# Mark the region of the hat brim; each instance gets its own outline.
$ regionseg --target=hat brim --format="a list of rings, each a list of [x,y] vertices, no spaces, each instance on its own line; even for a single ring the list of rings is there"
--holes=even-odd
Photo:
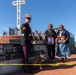
[[[28,17],[24,19],[29,19],[32,20],[30,19],[32,18]]]

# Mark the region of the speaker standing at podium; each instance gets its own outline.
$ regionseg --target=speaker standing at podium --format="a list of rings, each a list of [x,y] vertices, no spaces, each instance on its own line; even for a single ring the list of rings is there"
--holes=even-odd
[[[32,45],[31,41],[32,41],[31,31],[31,27],[29,26],[31,19],[32,16],[30,14],[26,14],[25,17],[25,22],[26,23],[22,24],[21,28],[22,34],[23,35],[21,45],[22,43],[23,48],[24,60],[24,64],[29,64],[29,57]],[[31,66],[24,66],[25,73],[26,72],[31,73],[32,71],[31,70]]]

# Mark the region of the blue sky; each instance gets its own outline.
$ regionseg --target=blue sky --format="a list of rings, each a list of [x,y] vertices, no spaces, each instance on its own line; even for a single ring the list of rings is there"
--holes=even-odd
[[[24,23],[24,17],[23,19],[24,14],[31,14],[32,16],[31,24],[30,25],[33,31],[37,30],[40,31],[44,32],[47,28],[48,24],[52,23],[54,27],[55,28],[59,27],[60,24],[63,24],[65,28],[66,29],[72,33],[76,36],[76,27],[75,29],[76,25],[76,0],[25,0],[26,4],[22,6],[21,19],[21,24]],[[12,1],[17,1],[15,0],[0,0],[0,34],[1,36],[3,31],[7,31],[8,33],[8,28],[11,27],[13,28],[16,27],[16,7],[12,5]]]

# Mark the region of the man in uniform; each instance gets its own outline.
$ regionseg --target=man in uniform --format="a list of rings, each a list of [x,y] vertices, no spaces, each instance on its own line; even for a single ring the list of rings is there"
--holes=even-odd
[[[26,14],[24,17],[25,19],[25,23],[22,24],[21,28],[22,36],[23,34],[21,45],[22,43],[23,48],[24,60],[24,64],[30,64],[29,61],[29,57],[32,45],[31,41],[32,41],[31,31],[31,27],[29,26],[32,16],[30,14]],[[31,70],[31,66],[24,66],[24,71],[29,73],[33,72]]]

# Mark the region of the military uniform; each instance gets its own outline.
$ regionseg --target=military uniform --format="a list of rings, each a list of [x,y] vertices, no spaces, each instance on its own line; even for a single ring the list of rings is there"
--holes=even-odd
[[[31,40],[32,42],[31,30],[31,26],[30,28],[29,23],[24,23],[24,25],[23,23],[21,27],[22,35],[23,35],[21,45],[22,43],[23,48],[24,60],[24,64],[29,64],[29,57],[32,45]],[[31,17],[28,13],[26,16],[25,14],[25,19],[30,19],[31,21]],[[29,66],[25,66],[24,69],[26,71],[30,71],[30,67]],[[25,28],[25,29],[24,30],[24,28]]]

